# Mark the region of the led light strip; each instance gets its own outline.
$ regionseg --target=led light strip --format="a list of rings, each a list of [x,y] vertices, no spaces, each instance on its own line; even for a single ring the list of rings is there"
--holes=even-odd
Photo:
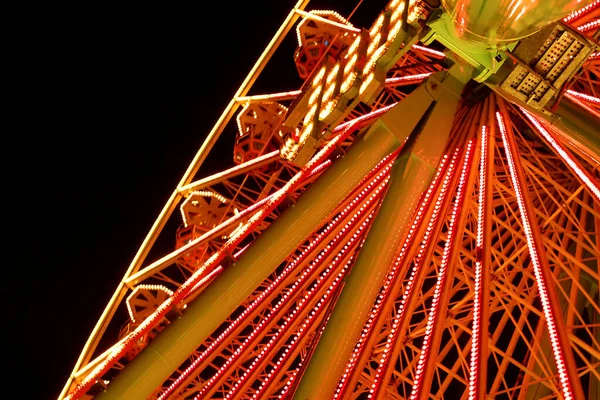
[[[373,216],[373,211],[367,221],[363,222],[337,255],[327,268],[324,273],[317,278],[317,281],[292,312],[281,326],[279,330],[270,340],[252,362],[251,365],[237,381],[234,385],[228,392],[224,399],[229,399],[236,395],[237,391],[245,382],[253,371],[253,370],[270,351],[281,335],[285,330],[287,326],[292,325],[316,294],[322,283],[327,281],[329,274],[334,271],[342,260],[346,252],[350,249],[357,240],[368,224],[369,219]],[[345,267],[338,275],[332,286],[337,285],[345,273]],[[194,400],[200,400],[202,392]]]
[[[579,18],[593,11],[600,6],[600,0],[597,0],[573,12],[563,19],[563,21],[568,23],[578,19]]]
[[[323,306],[332,293],[336,290],[340,282],[346,274],[348,269],[351,264],[352,260],[349,260],[322,297],[303,323],[299,330],[295,335],[292,341],[276,362],[274,368],[268,372],[267,376],[262,382],[258,390],[253,394],[252,398],[255,399],[263,393],[263,392],[269,385],[271,378],[278,373],[288,359],[289,357],[299,344],[301,340],[311,327],[316,320],[315,316],[319,314],[323,310]],[[374,213],[372,212],[362,225],[361,228],[367,228]]]
[[[600,27],[600,20],[596,20],[589,22],[582,25],[578,27],[577,28],[578,31],[583,33],[588,31],[593,30],[599,27]]]
[[[442,329],[438,324],[439,307],[442,294],[446,290],[447,272],[455,246],[455,237],[458,222],[465,197],[465,191],[472,160],[474,140],[470,140],[467,145],[453,208],[451,218],[448,229],[446,242],[443,253],[433,297],[430,307],[424,336],[422,346],[413,380],[413,385],[411,394],[408,400],[417,400],[420,396],[423,386],[423,380],[425,373],[425,367],[428,363],[431,352],[431,346],[433,337],[436,329]]]
[[[527,208],[526,208],[520,181],[517,175],[516,166],[514,159],[512,146],[507,136],[508,135],[501,112],[496,112],[496,118],[499,126],[503,141],[513,186],[517,200],[523,227],[527,242],[536,281],[549,334],[554,357],[559,376],[561,390],[563,395],[566,400],[575,400],[574,394],[565,363],[565,358],[562,347],[558,335],[557,323],[555,318],[554,311],[551,306],[545,279],[542,270],[537,247],[533,237],[532,229]]]
[[[385,349],[383,350],[369,393],[368,398],[376,398],[384,385],[389,367],[394,344],[396,344],[406,315],[406,308],[415,294],[414,289],[417,282],[422,271],[422,263],[427,249],[433,237],[434,230],[443,207],[442,206],[445,201],[460,153],[460,149],[456,148],[442,182],[440,192],[437,198],[425,232],[419,248],[418,252],[413,261],[413,265],[407,283],[405,284],[404,291],[400,304],[391,325],[391,330],[387,337]],[[403,257],[406,250],[403,247],[401,255]],[[433,190],[430,195],[434,194]],[[414,225],[411,229],[415,229]]]
[[[233,333],[236,328],[244,324],[253,311],[263,304],[264,300],[275,291],[279,290],[284,281],[312,252],[332,232],[349,213],[353,212],[363,200],[383,179],[388,177],[391,166],[390,160],[393,156],[393,153],[384,158],[371,172],[364,180],[371,179],[378,171],[378,175],[359,193],[356,196],[327,226],[302,252],[296,259],[285,268],[282,272],[230,325],[202,352],[161,395],[158,400],[164,400],[169,395],[207,359],[217,347]],[[315,266],[312,263],[308,270],[303,273],[302,278],[314,270]],[[388,165],[382,171],[381,168],[387,161]],[[330,246],[325,249],[328,251]],[[344,229],[347,229],[348,223]]]
[[[343,397],[350,381],[351,375],[362,352],[365,345],[371,336],[373,329],[381,315],[383,308],[382,304],[386,302],[394,285],[399,269],[404,263],[408,251],[412,245],[419,228],[431,203],[433,193],[436,192],[442,176],[449,159],[448,155],[444,155],[438,167],[436,174],[431,183],[420,204],[421,204],[414,217],[412,225],[409,231],[399,254],[394,264],[386,277],[384,285],[381,291],[378,295],[375,304],[371,310],[358,342],[351,355],[333,396],[334,399]]]
[[[386,86],[393,86],[398,85],[402,83],[418,83],[422,81],[433,73],[433,72],[424,73],[397,77],[385,79]]]
[[[266,201],[264,208],[262,208],[239,229],[233,234],[225,244],[208,259],[202,268],[198,270],[175,291],[173,295],[166,300],[131,333],[127,340],[101,363],[80,383],[66,396],[64,400],[77,400],[86,393],[97,380],[105,373],[130,349],[135,345],[136,341],[153,328],[168,312],[172,308],[185,298],[188,294],[203,277],[204,271],[214,269],[225,257],[228,251],[233,248],[254,229],[280,204],[287,195],[300,185],[310,172],[319,165],[357,128],[365,121],[376,117],[390,108],[384,107],[354,120],[328,142],[309,162],[306,167],[302,169]]]
[[[413,50],[418,52],[422,52],[432,56],[436,58],[442,59],[446,57],[445,53],[426,47],[414,44],[412,47]]]
[[[600,203],[600,189],[589,175],[579,164],[566,150],[552,134],[547,130],[543,126],[534,116],[524,109],[520,109],[533,125],[537,128],[537,132],[547,141],[554,150],[585,185],[593,195],[596,201]]]
[[[484,213],[489,200],[486,196],[487,184],[488,162],[487,157],[489,150],[488,127],[484,125],[481,130],[481,147],[479,179],[478,208],[476,247],[475,274],[473,296],[473,319],[469,384],[469,400],[474,400],[485,397],[485,393],[477,393],[478,384],[480,379],[485,377],[480,376],[479,360],[481,351],[482,332],[481,331],[482,318],[483,298],[482,286],[483,276],[483,265],[482,261],[484,240]]]
[[[600,98],[589,95],[572,90],[567,90],[567,93],[582,100],[592,103],[596,105],[600,105]],[[600,24],[600,19],[599,22]]]

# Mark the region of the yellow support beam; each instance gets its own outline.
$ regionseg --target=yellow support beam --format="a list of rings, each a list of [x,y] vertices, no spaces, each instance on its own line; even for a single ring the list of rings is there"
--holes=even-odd
[[[410,226],[411,218],[422,194],[430,184],[439,161],[445,151],[455,112],[464,85],[470,78],[471,68],[458,66],[450,71],[434,74],[421,86],[382,118],[384,124],[374,127],[382,131],[389,130],[399,137],[411,136],[411,140],[416,140],[409,152],[400,155],[391,172],[390,187],[356,262],[344,286],[341,294],[299,384],[293,399],[304,400],[332,399],[339,379],[358,339],[369,312],[374,303],[388,269],[392,263]]]
[[[115,399],[119,400],[145,398],[154,392],[220,324],[248,296],[292,253],[319,224],[323,222],[344,199],[376,165],[385,156],[400,146],[400,142],[387,131],[376,134],[359,136],[346,155],[337,159],[299,199],[295,205],[287,209],[250,245],[237,262],[227,268],[186,308],[182,317],[169,325],[110,383],[107,391],[99,396],[98,400]]]

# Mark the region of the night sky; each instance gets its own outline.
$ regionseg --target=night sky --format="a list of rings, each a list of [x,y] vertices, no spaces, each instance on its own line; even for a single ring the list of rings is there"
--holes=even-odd
[[[3,363],[10,373],[3,386],[20,399],[55,399],[64,385],[90,332],[156,217],[220,114],[295,2],[291,0],[217,3],[208,8],[150,8],[146,3],[138,9],[90,5],[34,10],[22,30],[32,29],[15,62],[19,73],[17,105],[24,111],[5,149],[5,160],[16,154],[19,161],[10,161],[5,169],[7,188],[5,199],[9,223],[7,253],[16,255],[16,260],[5,263],[2,296],[9,301],[3,317],[5,345],[9,351]],[[294,41],[290,39],[255,86],[254,94],[297,89],[301,85],[293,63]],[[352,20],[356,26],[370,26],[386,1],[370,1],[370,13],[363,4],[360,19]],[[205,174],[223,169],[216,156],[204,167]],[[313,1],[308,9],[331,9],[335,2]],[[334,8],[347,16],[355,2]],[[233,158],[228,148],[221,156],[229,167]],[[26,376],[27,386],[14,387]]]

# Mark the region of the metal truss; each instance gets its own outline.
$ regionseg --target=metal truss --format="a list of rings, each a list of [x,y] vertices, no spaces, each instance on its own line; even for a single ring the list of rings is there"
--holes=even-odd
[[[198,304],[231,303],[232,307],[208,311],[207,324],[159,382],[147,390],[149,399],[255,399],[280,399],[326,387],[325,398],[358,399],[515,399],[592,398],[600,393],[600,159],[570,141],[560,130],[518,105],[510,103],[484,85],[468,84],[448,121],[448,136],[440,156],[419,182],[426,189],[416,194],[414,205],[407,200],[406,215],[389,263],[380,266],[382,273],[371,298],[358,290],[367,318],[358,322],[361,332],[333,331],[352,346],[341,362],[323,366],[335,371],[336,381],[321,383],[310,380],[325,338],[337,325],[329,323],[336,312],[351,320],[354,310],[340,310],[340,299],[359,260],[377,256],[364,248],[398,232],[382,232],[375,227],[397,186],[418,156],[418,138],[409,132],[402,141],[388,126],[387,112],[400,106],[435,73],[447,71],[444,52],[416,45],[396,61],[385,77],[385,86],[370,104],[360,103],[348,113],[306,166],[295,165],[264,149],[257,158],[204,177],[197,170],[221,132],[227,129],[235,110],[247,103],[276,100],[288,106],[302,94],[299,90],[276,94],[248,95],[251,83],[307,3],[301,1],[285,22],[203,146],[154,225],[91,336],[60,398],[74,399],[109,396],[122,371],[132,370],[146,347],[161,345],[161,336],[190,315],[200,315]],[[564,93],[592,114],[600,113],[600,56],[596,51],[567,85]],[[174,250],[145,261],[171,216],[185,227],[192,212],[215,214],[210,226],[180,242]],[[597,41],[597,3],[588,11],[564,19]],[[350,159],[364,164],[344,181],[336,175]],[[225,278],[240,288],[248,277],[247,292],[225,290]],[[198,197],[200,206],[185,208]],[[129,308],[129,318],[116,312]],[[199,261],[190,263],[190,253]]]

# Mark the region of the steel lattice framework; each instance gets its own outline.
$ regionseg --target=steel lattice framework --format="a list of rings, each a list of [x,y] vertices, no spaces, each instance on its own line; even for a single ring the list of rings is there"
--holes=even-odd
[[[303,12],[308,1],[298,2],[209,135],[152,228],[99,321],[62,393],[61,398],[202,398],[485,399],[591,399],[600,397],[600,153],[528,107],[509,99],[489,84],[467,81],[454,91],[454,66],[440,46],[406,45],[386,72],[381,89],[372,100],[349,106],[304,163],[281,156],[286,138],[303,136],[283,126],[311,85],[284,93],[249,95],[251,86],[285,35],[299,20],[325,24],[337,35],[362,33],[339,15]],[[600,56],[596,47],[567,82],[561,94],[594,122],[600,119]],[[230,168],[210,176],[196,176],[210,149],[238,111],[238,155]],[[597,41],[600,2],[594,1],[563,19],[569,26]],[[145,260],[169,218],[184,218],[173,251],[152,262]],[[419,104],[424,89],[437,96],[433,102]],[[126,308],[131,316],[125,321],[116,318],[118,308]],[[118,326],[119,337],[106,337],[110,327]],[[598,142],[600,125],[592,126]]]

